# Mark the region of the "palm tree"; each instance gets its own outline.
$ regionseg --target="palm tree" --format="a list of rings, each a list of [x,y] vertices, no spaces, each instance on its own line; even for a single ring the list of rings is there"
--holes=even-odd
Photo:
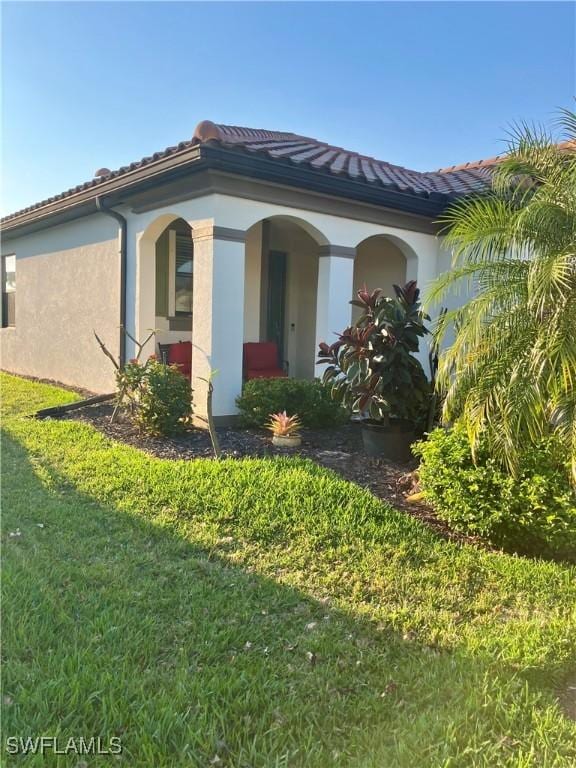
[[[454,329],[454,343],[441,355],[437,381],[444,396],[443,415],[446,420],[461,419],[466,426],[473,452],[477,450],[480,440],[486,440],[492,455],[499,459],[515,474],[522,450],[553,432],[559,438],[576,483],[576,114],[563,110],[558,121],[566,140],[558,145],[546,131],[522,126],[513,131],[508,151],[492,172],[492,188],[489,194],[456,202],[443,216],[445,243],[453,253],[453,268],[438,278],[427,295],[427,306],[437,304],[464,284],[472,287],[472,298],[461,307],[442,314],[436,325],[435,333],[438,344],[450,329]]]

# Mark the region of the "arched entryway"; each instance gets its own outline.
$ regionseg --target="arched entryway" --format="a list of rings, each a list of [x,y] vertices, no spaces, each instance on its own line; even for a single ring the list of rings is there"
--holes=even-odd
[[[307,222],[291,216],[274,216],[254,224],[247,232],[246,242],[245,285],[244,342],[273,341],[277,344],[281,360],[287,361],[290,376],[301,378],[313,378],[314,370],[319,248],[327,242],[324,236]]]
[[[365,285],[371,290],[380,288],[385,296],[394,296],[393,284],[403,285],[410,278],[411,266],[411,252],[406,250],[408,246],[403,247],[386,235],[375,235],[364,240],[357,246],[354,267],[354,293]],[[361,311],[360,308],[354,307],[353,312],[353,318],[357,318]]]
[[[193,245],[190,226],[180,217],[167,226],[156,241],[155,256],[155,312],[157,335],[157,341],[163,344],[183,340],[190,341],[192,332]]]
[[[425,254],[418,254],[405,240],[393,235],[375,235],[367,238],[357,245],[354,269],[354,293],[365,284],[371,291],[379,287],[385,296],[394,297],[394,284],[402,285],[409,280],[418,280],[420,289],[426,288],[426,280],[422,278],[422,260]],[[428,339],[421,340],[419,352],[415,353],[425,370],[429,374],[429,352]],[[430,265],[435,263],[428,253],[424,263],[428,270],[433,269]],[[353,307],[353,320],[359,316],[361,308]]]
[[[151,354],[158,351],[157,345],[192,340],[193,297],[193,243],[191,226],[183,219],[173,214],[165,214],[154,220],[147,228],[139,241],[137,308],[137,336],[140,341],[147,337],[151,329],[156,329],[155,339],[148,346],[144,353]]]

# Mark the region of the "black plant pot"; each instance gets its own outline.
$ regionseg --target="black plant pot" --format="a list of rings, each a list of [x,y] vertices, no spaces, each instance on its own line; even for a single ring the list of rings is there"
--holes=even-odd
[[[367,455],[372,457],[383,458],[398,463],[406,463],[412,459],[411,445],[415,440],[415,428],[413,422],[405,419],[397,419],[391,418],[388,424],[367,420],[362,423],[362,435],[364,448]]]

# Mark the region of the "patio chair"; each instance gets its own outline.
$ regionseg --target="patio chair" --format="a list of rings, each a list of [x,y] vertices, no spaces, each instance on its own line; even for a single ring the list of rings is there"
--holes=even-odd
[[[162,347],[167,346],[166,364],[176,365],[184,376],[191,379],[192,357],[192,343],[188,341],[182,341],[166,345],[161,345],[161,355],[162,353]]]
[[[287,367],[287,362],[284,367],[280,364],[278,348],[277,344],[273,342],[249,342],[243,344],[243,353],[244,375],[245,380],[257,378],[283,378],[288,376]]]

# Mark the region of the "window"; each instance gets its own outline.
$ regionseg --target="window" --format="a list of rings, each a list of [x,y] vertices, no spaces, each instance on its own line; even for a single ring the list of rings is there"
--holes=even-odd
[[[176,234],[175,275],[175,304],[174,306],[176,315],[192,315],[192,291],[193,269],[193,244],[190,235],[186,235]]]
[[[10,254],[2,257],[2,327],[9,327],[15,325],[15,293],[16,287],[15,283],[16,275],[16,255]]]

